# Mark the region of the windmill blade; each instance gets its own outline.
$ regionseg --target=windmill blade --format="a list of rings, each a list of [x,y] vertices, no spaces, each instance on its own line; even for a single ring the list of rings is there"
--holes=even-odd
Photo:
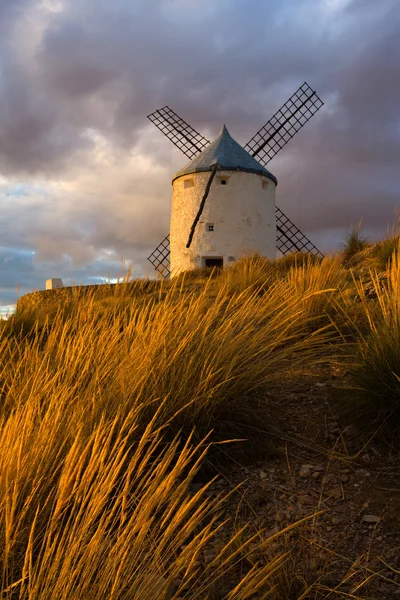
[[[314,90],[305,82],[255,135],[243,148],[264,165],[268,163],[323,105],[323,103]]]
[[[170,237],[168,234],[162,241],[152,253],[148,258],[156,270],[166,279],[170,274]]]
[[[147,118],[154,123],[161,132],[190,159],[192,159],[203,151],[210,143],[210,142],[199,133],[167,106],[166,106],[150,114]]]
[[[319,257],[323,257],[323,255],[316,247],[294,224],[283,212],[283,211],[276,206],[275,208],[276,216],[277,239],[276,241],[277,249],[284,255],[297,252],[304,252],[312,254]]]

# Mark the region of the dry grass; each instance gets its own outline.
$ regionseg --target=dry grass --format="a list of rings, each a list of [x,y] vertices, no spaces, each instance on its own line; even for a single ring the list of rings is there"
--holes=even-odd
[[[3,598],[56,599],[83,598],[131,599],[177,598],[184,593],[193,598],[205,598],[221,577],[230,578],[232,588],[226,598],[247,598],[246,589],[268,588],[268,579],[284,558],[278,555],[268,565],[260,566],[242,577],[237,575],[237,553],[231,551],[233,540],[222,547],[213,564],[204,569],[199,559],[204,549],[215,537],[220,526],[216,524],[222,500],[204,500],[202,489],[193,496],[189,494],[188,486],[205,451],[203,446],[193,447],[188,443],[182,448],[177,440],[164,447],[161,431],[150,424],[144,434],[133,443],[140,418],[139,408],[131,412],[127,420],[116,419],[109,425],[99,424],[90,436],[79,430],[67,441],[63,435],[63,409],[52,406],[44,414],[40,423],[34,424],[25,408],[16,415],[2,433],[1,481],[1,556]],[[241,545],[241,552],[259,536],[250,536]],[[14,429],[17,424],[20,432],[16,441]]]
[[[296,553],[289,530],[282,534],[288,545],[277,544],[260,530],[253,534],[240,530],[225,542],[211,562],[204,564],[203,555],[223,527],[221,512],[229,498],[206,499],[203,489],[193,495],[189,484],[224,441],[238,440],[223,448],[230,453],[236,447],[254,457],[268,444],[268,429],[274,425],[274,391],[281,377],[302,365],[308,366],[329,360],[346,326],[353,334],[347,351],[355,352],[357,365],[353,375],[360,391],[356,401],[361,408],[368,395],[380,427],[400,417],[398,359],[400,351],[399,303],[400,269],[398,259],[391,262],[389,290],[377,289],[377,300],[372,302],[364,296],[362,284],[345,269],[339,256],[316,260],[299,257],[272,262],[255,255],[216,275],[200,272],[168,282],[134,282],[88,290],[78,288],[44,296],[32,295],[21,300],[16,315],[1,325],[0,336],[1,363],[0,368],[0,553],[2,596],[6,600],[176,599],[240,600],[247,598],[323,599],[329,594],[305,549]],[[362,312],[364,328],[360,327],[355,315]]]
[[[38,330],[32,328],[24,338],[18,322],[18,343],[12,334],[14,322],[9,320],[4,356],[10,358],[2,363],[0,380],[4,393],[2,411],[7,415],[17,406],[25,405],[40,406],[50,398],[62,398],[68,410],[68,428],[74,430],[83,423],[91,434],[90,425],[105,417],[110,421],[118,414],[127,415],[135,404],[143,406],[143,428],[157,411],[157,425],[167,425],[165,436],[190,433],[194,424],[197,441],[213,430],[213,441],[249,437],[249,428],[257,422],[260,430],[267,430],[271,417],[271,407],[264,392],[272,391],[277,375],[306,361],[320,360],[320,350],[332,334],[323,329],[310,332],[309,320],[305,312],[310,293],[291,298],[285,282],[277,282],[261,297],[251,290],[231,296],[223,285],[211,295],[207,285],[199,292],[182,292],[182,282],[159,290],[162,301],[150,295],[146,302],[131,301],[129,310],[125,310],[125,298],[107,311],[99,311],[98,301],[91,293],[66,311],[64,307]],[[258,441],[250,439],[247,446],[258,445]]]
[[[360,233],[362,223],[361,219],[357,225],[353,226],[349,234],[347,235],[345,243],[342,250],[342,257],[345,263],[352,265],[356,263],[359,256],[369,245],[368,240],[364,237]]]
[[[365,426],[369,425],[378,436],[391,444],[399,445],[400,439],[400,266],[400,253],[394,253],[387,272],[387,283],[383,285],[376,272],[370,272],[373,294],[375,298],[371,301],[365,294],[365,289],[360,280],[355,280],[359,301],[359,310],[363,315],[362,327],[356,323],[357,338],[355,346],[355,364],[350,370],[355,388],[350,398],[352,412]]]

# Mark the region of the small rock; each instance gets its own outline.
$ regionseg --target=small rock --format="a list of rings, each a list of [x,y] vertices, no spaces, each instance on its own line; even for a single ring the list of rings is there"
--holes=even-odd
[[[378,516],[374,515],[365,515],[362,517],[362,521],[366,523],[373,524],[379,523],[381,520],[382,519]]]
[[[316,386],[314,387],[321,388],[326,387],[327,384],[322,382],[318,382],[314,384]]]
[[[340,487],[335,487],[333,488],[327,492],[329,495],[336,499],[338,499],[342,497],[342,491]]]
[[[312,477],[313,479],[317,479],[321,477],[321,472],[317,471],[316,471],[312,473]]]
[[[298,497],[298,501],[300,505],[305,506],[309,506],[313,504],[313,500],[310,496],[304,495],[299,495]]]
[[[343,483],[347,483],[349,481],[349,477],[346,475],[341,475],[340,477],[340,481]]]
[[[307,478],[311,476],[313,467],[312,465],[305,464],[303,465],[302,465],[299,471],[299,476],[303,478]]]
[[[357,475],[363,477],[370,477],[371,475],[371,473],[364,469],[358,469],[356,472]]]
[[[325,467],[324,467],[320,465],[316,465],[312,467],[313,471],[316,471],[321,472],[325,471]]]
[[[328,429],[331,431],[333,431],[337,429],[338,427],[338,425],[336,421],[331,421],[333,422],[328,422]]]
[[[330,484],[335,485],[338,483],[338,479],[333,474],[329,473],[325,476],[324,481],[325,485]]]
[[[265,471],[260,471],[259,475],[260,479],[264,480],[265,479],[268,477],[267,473],[263,472]]]

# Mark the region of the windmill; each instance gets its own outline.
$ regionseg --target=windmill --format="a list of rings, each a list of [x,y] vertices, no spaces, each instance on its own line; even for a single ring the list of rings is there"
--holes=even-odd
[[[264,168],[324,104],[313,89],[305,82],[296,91],[262,128],[256,133],[242,149],[242,159],[247,161],[246,166],[250,165],[250,157],[254,161],[252,166],[255,173],[254,162],[259,166],[258,175],[262,175],[277,182],[274,176]],[[166,106],[148,115],[149,120],[177,147],[192,161],[189,166],[199,161],[216,142],[236,145],[234,149],[237,153],[239,144],[231,138],[225,127],[221,132],[220,137],[212,144],[171,109]],[[316,247],[278,207],[274,205],[276,224],[276,249],[284,255],[294,252],[306,252],[319,256],[323,256]],[[170,273],[170,236],[167,235],[148,258],[156,270],[166,278]],[[213,156],[215,167],[205,169],[211,172],[206,192],[203,196],[200,208],[193,223],[186,248],[190,246],[191,240],[209,191],[212,180],[216,174],[218,157]],[[175,177],[185,174],[185,168]],[[201,170],[193,167],[191,172]]]

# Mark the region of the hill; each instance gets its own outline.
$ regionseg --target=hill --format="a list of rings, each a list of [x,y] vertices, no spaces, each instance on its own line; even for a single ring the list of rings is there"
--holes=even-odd
[[[398,595],[400,519],[399,443],[400,439],[400,267],[397,237],[369,245],[354,231],[342,253],[320,259],[299,254],[272,261],[254,255],[225,270],[190,272],[171,281],[133,281],[120,284],[39,292],[20,298],[15,315],[1,325],[1,427],[0,486],[2,591],[4,598],[145,599],[254,599],[393,598]]]

